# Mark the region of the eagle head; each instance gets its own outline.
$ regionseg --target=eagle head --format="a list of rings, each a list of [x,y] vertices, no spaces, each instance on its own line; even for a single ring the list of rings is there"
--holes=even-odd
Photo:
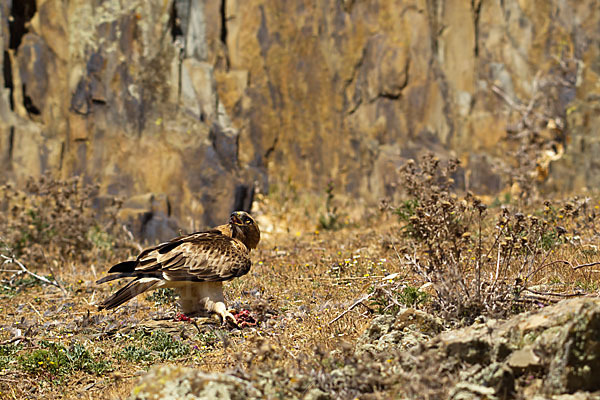
[[[260,240],[260,231],[257,223],[247,212],[241,211],[234,211],[231,215],[229,224],[230,224],[233,237],[238,239],[243,242],[249,250],[256,248]]]

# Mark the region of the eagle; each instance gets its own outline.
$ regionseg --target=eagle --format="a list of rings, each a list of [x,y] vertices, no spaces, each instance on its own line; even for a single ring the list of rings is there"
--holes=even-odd
[[[260,240],[260,232],[257,222],[245,211],[236,211],[231,214],[229,223],[209,230],[185,235],[143,250],[135,260],[124,261],[111,267],[107,276],[100,279],[95,283],[99,284],[122,278],[135,278],[98,305],[99,309],[113,309],[142,293],[160,288],[173,288],[178,292],[181,311],[184,315],[192,317],[199,316],[218,315],[223,323],[230,322],[237,325],[235,317],[227,310],[224,299],[222,282],[247,274],[251,267],[250,251],[256,248]]]

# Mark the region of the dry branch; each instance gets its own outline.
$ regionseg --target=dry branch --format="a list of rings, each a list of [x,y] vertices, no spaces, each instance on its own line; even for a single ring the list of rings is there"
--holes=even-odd
[[[576,266],[572,266],[569,262],[569,264],[573,270],[577,270],[581,268],[589,267],[591,266],[600,265],[600,262],[593,262],[591,263],[581,264]]]
[[[7,340],[0,342],[0,346],[4,346],[15,342],[22,341],[31,341],[31,339],[25,336],[19,335]]]
[[[360,298],[347,309],[335,318],[334,319],[330,321],[328,325],[332,324],[343,317],[345,315],[364,301],[369,299],[375,292],[365,295]]]
[[[0,254],[0,257],[4,259],[3,265],[6,264],[15,264],[20,268],[22,272],[26,273],[35,278],[43,282],[52,285],[62,290],[60,291],[66,292],[64,288],[54,280],[54,282],[46,278],[28,270],[23,264],[14,257],[10,257]]]
[[[547,267],[557,264],[561,264],[568,265],[572,270],[576,270],[592,266],[600,265],[600,262],[595,262],[580,264],[574,266],[570,261],[566,260],[556,260],[543,264],[537,268],[527,275],[528,276],[524,279],[527,280],[532,276],[536,274]]]
[[[525,288],[524,291],[527,291],[535,295],[545,296],[558,297],[564,298],[579,297],[584,295],[584,293],[562,293],[546,292],[542,292],[527,288]]]

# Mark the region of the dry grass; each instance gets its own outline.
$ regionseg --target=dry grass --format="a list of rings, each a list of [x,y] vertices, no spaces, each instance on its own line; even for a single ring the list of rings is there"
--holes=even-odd
[[[325,351],[335,349],[341,341],[353,341],[369,320],[353,314],[330,326],[326,323],[347,307],[349,300],[359,297],[375,279],[370,275],[381,276],[395,267],[390,263],[380,263],[383,252],[376,233],[365,234],[357,231],[338,234],[329,232],[322,234],[306,233],[292,240],[274,238],[266,239],[254,256],[255,264],[250,274],[226,285],[226,291],[230,305],[252,310],[257,314],[262,310],[273,315],[257,328],[245,328],[240,331],[227,331],[216,326],[207,328],[209,332],[216,331],[226,339],[226,348],[221,338],[204,350],[206,336],[198,333],[182,341],[199,349],[183,357],[168,361],[190,366],[196,366],[206,371],[222,371],[239,366],[238,355],[251,356],[265,339],[281,357],[277,364],[292,365],[300,354],[311,354],[317,346]],[[108,295],[113,288],[97,286],[93,283],[100,275],[93,268],[71,264],[56,272],[56,277],[67,290],[64,294],[58,288],[31,281],[30,286],[18,283],[15,290],[0,297],[0,311],[6,316],[0,330],[0,342],[19,335],[27,338],[20,346],[18,355],[26,355],[40,348],[39,342],[46,340],[69,346],[73,343],[80,343],[97,358],[111,362],[112,371],[99,375],[78,372],[71,376],[62,377],[64,384],[51,375],[28,373],[22,370],[17,360],[13,360],[0,374],[0,387],[3,395],[44,398],[52,396],[102,398],[125,397],[141,371],[148,369],[149,362],[128,362],[113,355],[129,344],[140,342],[120,335],[129,335],[131,327],[152,319],[164,306],[156,306],[143,296],[112,313],[99,313],[93,305],[95,301]],[[45,275],[50,272],[41,268],[36,271]],[[173,326],[191,324],[172,321]],[[109,263],[103,266],[96,266],[96,270],[105,269]],[[252,364],[260,363],[260,359],[253,359]],[[176,332],[173,337],[182,340]]]
[[[470,262],[458,263],[428,258],[427,238],[405,235],[407,223],[388,211],[364,221],[355,221],[338,230],[317,231],[318,211],[308,216],[298,209],[278,214],[271,198],[261,198],[258,217],[265,231],[260,246],[253,254],[254,266],[248,275],[226,284],[226,294],[230,307],[248,309],[259,322],[258,326],[232,330],[209,324],[195,327],[190,323],[168,320],[152,325],[154,320],[174,309],[166,295],[161,305],[143,295],[113,312],[98,312],[93,304],[108,295],[119,284],[98,286],[94,283],[110,265],[134,253],[135,246],[109,224],[101,225],[103,241],[83,240],[92,237],[82,228],[81,243],[65,255],[62,245],[50,239],[33,253],[21,246],[20,254],[28,270],[56,281],[60,287],[45,284],[11,264],[3,264],[0,278],[0,398],[125,398],[141,373],[155,363],[170,363],[197,367],[204,371],[234,370],[251,377],[258,371],[279,369],[315,377],[313,384],[325,380],[329,352],[349,349],[374,316],[380,313],[393,313],[399,305],[410,304],[444,315],[458,325],[487,312],[485,306],[467,308],[474,314],[463,320],[450,307],[456,299],[449,300],[441,268],[454,268],[470,292],[476,291],[477,264],[471,255],[482,251],[472,228],[455,227],[460,234],[455,245],[449,234],[443,245],[463,246],[454,253],[461,261],[463,256]],[[597,293],[600,267],[594,266],[573,269],[559,259],[576,265],[598,261],[598,251],[595,247],[598,200],[589,200],[547,204],[540,203],[520,212],[549,219],[547,233],[556,232],[557,225],[566,231],[559,236],[548,238],[549,244],[529,253],[514,246],[512,257],[505,249],[500,252],[500,262],[507,265],[502,277],[503,300],[495,305],[506,305],[505,315],[560,299],[552,294]],[[486,210],[487,222],[481,224],[482,234],[497,250],[498,222],[505,218],[515,235],[516,205],[507,211],[494,207]],[[16,213],[1,234],[4,240],[3,255],[15,249],[6,238],[31,228],[21,214]],[[499,254],[495,250],[479,270],[482,289],[493,281]],[[97,216],[89,216],[85,211],[74,224],[78,227],[98,227]],[[530,262],[527,271],[537,268],[524,285],[518,281],[525,261]],[[359,299],[371,295],[337,321],[330,323]],[[461,199],[448,200],[457,212],[471,213],[467,207],[460,212]],[[417,289],[428,281],[434,285],[426,297]],[[386,390],[388,384],[381,381],[366,386]],[[329,197],[327,213],[332,213],[334,199]],[[39,199],[34,196],[28,199],[29,208]],[[508,234],[501,228],[501,240],[507,241]],[[356,358],[346,357],[344,362],[359,363]],[[280,228],[279,232],[267,233],[271,226]],[[57,218],[73,218],[70,213]],[[382,279],[396,273],[393,279]]]

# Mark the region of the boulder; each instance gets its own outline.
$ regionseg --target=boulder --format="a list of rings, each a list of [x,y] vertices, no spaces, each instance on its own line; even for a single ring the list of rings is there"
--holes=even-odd
[[[159,242],[163,242],[179,235],[179,229],[177,220],[171,217],[171,206],[168,197],[164,194],[149,193],[132,197],[124,201],[123,205],[118,214],[119,219],[125,222],[125,225],[134,236],[143,242],[151,244]]]
[[[204,373],[196,369],[177,366],[163,365],[153,367],[133,388],[130,400],[173,400],[180,399],[199,400],[228,399],[232,400],[256,399],[261,398],[260,393],[248,382],[230,375],[221,373]]]
[[[398,312],[396,315],[383,315],[376,317],[362,335],[358,338],[356,348],[357,353],[369,352],[375,354],[383,352],[387,350],[407,350],[427,341],[443,331],[443,324],[441,320],[423,311],[408,308]]]
[[[463,395],[466,391],[480,395],[489,391],[480,387],[493,388],[493,395],[499,398],[510,398],[516,393],[531,393],[549,396],[600,391],[600,298],[579,298],[565,301],[543,309],[518,315],[506,321],[491,320],[461,329],[446,331],[413,350],[413,355],[418,355],[423,363],[439,363],[439,370],[456,371],[458,380],[453,393],[454,398],[468,398]]]

